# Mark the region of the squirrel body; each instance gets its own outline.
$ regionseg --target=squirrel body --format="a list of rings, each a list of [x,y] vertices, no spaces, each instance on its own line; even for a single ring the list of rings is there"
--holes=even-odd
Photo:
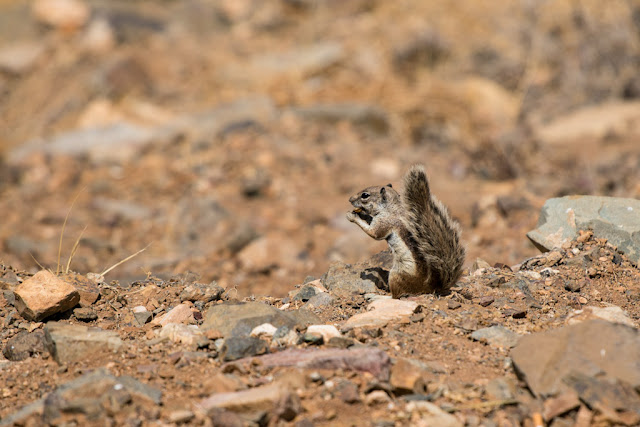
[[[440,201],[431,194],[427,177],[423,165],[414,165],[404,177],[404,190],[402,196],[389,185],[368,187],[348,199],[355,209],[347,214],[347,219],[356,224],[367,234],[377,240],[386,239],[393,256],[393,264],[389,274],[389,287],[394,298],[427,293],[446,293],[460,278],[465,257],[465,250],[460,241],[460,225],[450,217],[448,210]]]

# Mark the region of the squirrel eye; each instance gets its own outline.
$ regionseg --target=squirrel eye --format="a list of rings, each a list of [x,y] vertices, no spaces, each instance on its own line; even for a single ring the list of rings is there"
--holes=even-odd
[[[370,194],[365,192],[366,193],[362,193],[361,197],[362,199],[366,199],[369,198]]]

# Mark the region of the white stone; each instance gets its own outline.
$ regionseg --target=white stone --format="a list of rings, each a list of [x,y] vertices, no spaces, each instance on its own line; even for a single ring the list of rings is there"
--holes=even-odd
[[[204,338],[204,334],[199,329],[197,325],[189,325],[174,323],[168,323],[161,328],[157,333],[159,338],[167,338],[174,342],[189,345],[195,344],[196,343]]]
[[[367,405],[371,406],[372,405],[390,402],[391,400],[389,396],[385,391],[381,390],[375,390],[370,393],[365,397],[365,401]]]
[[[341,328],[342,332],[358,327],[381,327],[392,321],[405,319],[414,314],[420,305],[413,301],[393,299],[378,299],[369,305],[367,312],[358,314],[353,316],[344,323]]]
[[[567,324],[571,325],[583,322],[584,321],[592,319],[601,319],[609,322],[622,324],[636,328],[636,326],[634,322],[622,308],[617,306],[603,307],[588,306],[583,308],[580,310],[576,310],[569,314],[567,320]]]
[[[160,325],[164,326],[170,323],[177,323],[188,324],[194,321],[192,305],[189,303],[183,303],[176,306],[168,312],[161,316],[153,320],[151,323],[155,325]]]
[[[425,401],[412,401],[406,404],[406,411],[413,413],[417,412],[421,415],[420,420],[416,425],[448,427],[462,427],[463,424],[453,415],[447,413],[433,403]]]
[[[278,329],[270,323],[265,323],[255,327],[250,334],[251,337],[260,338],[264,337],[268,338],[272,338],[275,333]]]
[[[320,334],[323,338],[324,342],[326,343],[333,337],[340,337],[341,335],[337,328],[332,325],[310,325],[307,329],[307,333],[315,333]]]

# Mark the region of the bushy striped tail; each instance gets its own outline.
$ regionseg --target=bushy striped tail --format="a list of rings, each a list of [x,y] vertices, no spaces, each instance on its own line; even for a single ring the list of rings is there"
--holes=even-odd
[[[465,251],[460,241],[461,230],[457,222],[450,217],[448,210],[440,201],[431,195],[429,184],[424,167],[420,165],[413,165],[404,178],[403,202],[406,212],[407,226],[412,233],[425,262],[430,268],[435,287],[445,290],[454,285],[461,276],[465,255]]]

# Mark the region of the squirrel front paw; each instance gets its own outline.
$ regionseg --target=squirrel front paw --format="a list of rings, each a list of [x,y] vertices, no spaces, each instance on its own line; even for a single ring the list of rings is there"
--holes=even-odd
[[[347,220],[351,222],[355,222],[356,220],[356,214],[353,212],[351,211],[346,214],[346,216]]]

